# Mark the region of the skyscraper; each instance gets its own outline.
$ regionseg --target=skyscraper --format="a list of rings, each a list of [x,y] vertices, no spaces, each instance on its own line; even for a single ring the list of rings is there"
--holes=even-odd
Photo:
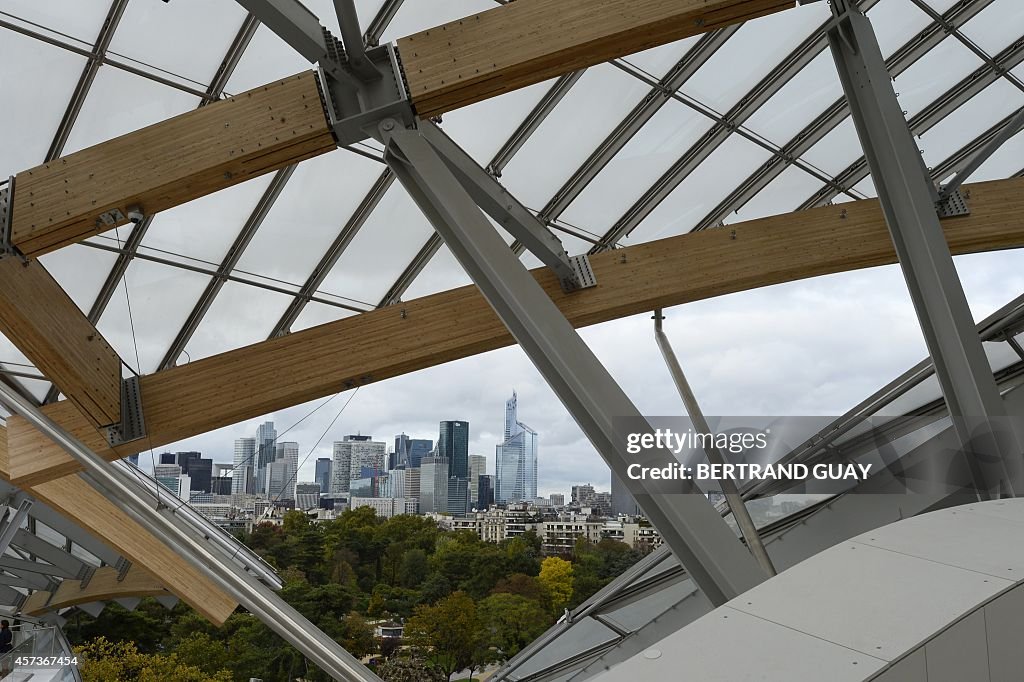
[[[505,441],[496,447],[496,481],[495,498],[498,503],[535,499],[537,495],[537,433],[518,420],[517,411],[517,396],[515,392],[506,403],[505,426]]]
[[[446,513],[448,509],[448,472],[450,465],[447,459],[439,456],[428,456],[422,460],[420,468],[419,493],[419,513]]]
[[[449,475],[464,479],[469,479],[468,441],[469,443],[469,423],[464,421],[441,421],[439,431],[439,440],[437,446],[438,456],[448,459],[450,468]]]
[[[469,459],[470,471],[469,477],[470,501],[471,506],[476,506],[478,499],[478,485],[480,476],[485,475],[487,466],[487,458],[482,455],[471,455]]]
[[[479,510],[487,510],[494,502],[494,475],[481,475],[479,478],[476,492],[477,498],[476,508]]]
[[[277,433],[273,422],[267,421],[258,427],[255,440],[256,454],[254,465],[255,478],[254,483],[254,493],[266,493],[266,471],[268,464],[276,459],[276,445]]]
[[[295,442],[278,442],[276,446],[276,457],[273,464],[283,464],[281,471],[282,480],[279,487],[271,491],[270,480],[270,467],[268,464],[268,472],[267,495],[272,499],[295,499],[295,488],[297,476],[299,444]]]
[[[433,441],[428,439],[413,439],[403,433],[395,437],[395,444],[396,466],[405,464],[407,468],[418,468],[421,464],[422,458],[428,455],[433,448]]]
[[[256,442],[254,438],[240,438],[235,441],[234,450],[234,466],[232,476],[232,495],[238,495],[248,494],[254,492],[253,483],[254,459]]]
[[[316,483],[320,484],[320,491],[325,493],[330,490],[331,478],[331,466],[332,462],[331,458],[318,458],[315,467],[315,474],[314,478]]]
[[[350,481],[366,476],[373,476],[385,471],[386,446],[384,442],[373,441],[371,436],[349,435],[334,443],[332,467],[332,478],[330,492],[334,494],[349,493]]]

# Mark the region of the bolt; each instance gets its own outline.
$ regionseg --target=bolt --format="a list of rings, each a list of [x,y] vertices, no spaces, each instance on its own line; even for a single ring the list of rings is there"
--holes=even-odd
[[[388,119],[382,122],[382,129],[386,131],[390,131],[394,129],[395,125],[394,120]]]

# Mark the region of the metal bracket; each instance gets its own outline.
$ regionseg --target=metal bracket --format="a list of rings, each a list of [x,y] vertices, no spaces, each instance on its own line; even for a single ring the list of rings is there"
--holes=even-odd
[[[108,444],[112,447],[143,438],[146,434],[142,403],[140,380],[139,376],[133,376],[123,380],[121,394],[121,423],[106,428]]]
[[[83,590],[88,585],[95,573],[95,568],[85,563],[76,577],[80,582],[80,586]]]
[[[576,276],[576,289],[583,289],[593,287],[597,285],[597,281],[590,264],[589,257],[586,253],[581,255],[570,257],[569,260],[572,266]]]
[[[118,573],[117,580],[119,582],[123,581],[132,565],[132,562],[124,557],[120,557],[115,567]]]
[[[101,214],[97,217],[97,224],[107,225],[107,226],[112,227],[125,222],[127,219],[123,212],[118,208],[114,208]]]
[[[939,217],[944,218],[955,217],[969,215],[971,211],[967,201],[968,196],[959,188],[958,188],[947,194],[936,203],[936,210]]]
[[[380,74],[380,79],[361,81],[356,88],[336,78],[321,65],[318,71],[322,88],[326,113],[338,144],[345,145],[356,143],[376,135],[377,123],[386,118],[394,118],[409,126],[414,125],[415,117],[402,73],[398,53],[393,45],[388,44],[365,51],[366,62]],[[349,69],[347,61],[341,62],[343,69]],[[338,42],[335,49],[344,49]]]
[[[12,256],[21,256],[20,251],[12,244],[13,216],[13,204],[15,177],[10,176],[6,185],[0,189],[0,259]]]

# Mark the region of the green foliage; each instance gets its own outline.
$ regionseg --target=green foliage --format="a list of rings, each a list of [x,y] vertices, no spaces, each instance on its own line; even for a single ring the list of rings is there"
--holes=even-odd
[[[115,682],[119,681],[158,682],[173,680],[180,682],[231,682],[233,678],[229,670],[221,670],[211,674],[184,662],[176,654],[160,655],[141,653],[132,642],[111,642],[101,636],[75,649],[80,661],[80,672],[84,682]]]
[[[387,682],[440,682],[458,671],[510,657],[550,627],[564,608],[577,606],[642,556],[619,542],[577,543],[571,562],[556,558],[542,559],[540,538],[533,531],[497,544],[483,542],[474,533],[445,531],[429,518],[405,515],[383,520],[368,507],[344,512],[335,520],[316,524],[300,511],[287,513],[281,525],[260,524],[239,538],[276,567],[284,583],[280,596],[357,657],[383,655],[379,673]],[[251,676],[270,682],[289,682],[297,678],[312,682],[330,682],[326,676],[255,617],[240,610],[218,629],[182,603],[170,611],[152,599],[144,599],[133,612],[111,603],[96,619],[76,610],[65,628],[71,641],[92,650],[93,680],[181,680],[185,682],[247,682]],[[407,636],[401,648],[376,638],[370,620],[405,621]],[[157,672],[132,672],[128,665]]]

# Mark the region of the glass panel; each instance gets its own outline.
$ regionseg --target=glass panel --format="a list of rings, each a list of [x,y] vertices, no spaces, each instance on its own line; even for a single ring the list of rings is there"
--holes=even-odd
[[[485,167],[489,165],[494,155],[551,87],[554,81],[548,81],[518,90],[444,114],[442,128],[451,137],[481,165]]]
[[[63,152],[67,154],[167,119],[196,107],[200,101],[194,96],[110,66],[102,66],[99,70]]]
[[[937,165],[989,128],[1020,107],[1024,104],[1024,94],[1004,79],[1000,79],[972,98],[920,137],[919,145],[924,152],[924,157],[929,167]]]
[[[239,262],[238,269],[252,272],[299,284],[306,280],[381,172],[382,165],[342,149],[305,161],[297,168]]]
[[[109,48],[110,52],[131,58],[200,83],[209,84],[246,15],[246,11],[236,2],[209,3],[203,0],[176,0],[172,3],[144,2],[129,2]]]
[[[1011,300],[1024,292],[1024,271],[1021,267],[1022,249],[967,254],[954,257],[955,264],[973,315],[975,320],[980,322]]]
[[[110,0],[0,0],[0,12],[14,16],[25,21],[41,25],[85,42],[90,45],[94,44],[110,7]],[[9,38],[10,33],[5,33],[4,41]]]
[[[895,87],[900,102],[908,117],[912,117],[931,103],[955,84],[981,65],[981,61],[971,52],[955,39],[948,37],[896,78]]]
[[[125,278],[119,285],[97,327],[127,365],[138,370],[135,353],[137,347],[142,373],[150,373],[156,370],[165,353],[208,282],[208,276],[160,264],[136,259],[132,261]],[[130,298],[131,316],[127,304]],[[127,299],[124,291],[127,280]]]
[[[831,53],[826,49],[796,75],[745,122],[746,127],[780,146],[785,145],[827,108],[843,96],[842,90]]]
[[[1024,173],[1024,132],[1021,132],[1006,142],[969,178],[967,182],[979,182],[1006,178]]]
[[[235,95],[279,79],[312,69],[312,65],[302,57],[268,28],[261,24],[256,31],[249,45],[240,59],[228,83],[226,90],[228,94]]]
[[[868,16],[871,21],[872,27],[878,39],[883,55],[886,59],[915,35],[931,23],[931,18],[917,7],[909,0],[883,0],[868,11]]]
[[[701,36],[694,36],[688,38],[630,55],[623,60],[640,69],[659,80],[698,42]]]
[[[720,201],[731,192],[736,183],[733,179],[746,177],[770,156],[770,152],[737,135],[733,135],[702,164],[700,168],[685,180],[641,222],[631,235],[622,240],[622,244],[633,244],[680,234],[688,231],[701,219],[717,206]]]
[[[143,246],[197,259],[218,266],[273,178],[271,173],[161,212],[156,215],[143,241]]]
[[[78,244],[74,244],[42,256],[40,261],[48,271],[84,313],[88,313],[117,258],[117,254]],[[127,231],[122,230],[122,234],[128,235]]]
[[[792,166],[781,174],[744,206],[734,213],[725,218],[724,223],[730,224],[794,211],[806,196],[812,194],[821,185],[820,181],[798,167]]]
[[[531,208],[540,209],[558,188],[583,163],[593,150],[614,128],[638,101],[651,90],[648,85],[612,66],[604,64],[589,68],[503,171],[502,181],[521,201]]]
[[[432,0],[428,3],[418,2],[404,2],[380,42],[388,42],[436,26],[463,18],[481,12],[497,8],[493,0]]]
[[[445,244],[438,251],[409,288],[402,300],[410,300],[431,294],[471,284],[471,280]]]
[[[801,157],[804,161],[834,177],[863,155],[856,129],[852,118],[848,117]]]
[[[824,3],[814,3],[791,10],[746,22],[736,33],[683,87],[683,91],[720,113],[726,113],[806,37],[829,17],[829,10]]]
[[[352,316],[358,314],[348,310],[315,302],[308,302],[294,324],[290,327],[292,332],[296,332],[305,329]]]
[[[926,0],[927,4],[940,13],[943,13],[961,0]]]
[[[378,303],[434,231],[420,210],[397,181],[390,189],[343,254],[322,285],[320,291],[358,301],[372,308]]]
[[[661,108],[592,181],[561,217],[568,223],[602,234],[674,163],[712,127],[713,120],[670,98]]]
[[[265,340],[291,301],[291,297],[237,282],[226,282],[190,341],[186,347],[187,355],[192,361]]]
[[[1024,32],[1024,5],[1018,0],[996,0],[961,28],[963,34],[990,55],[997,54],[1019,38]]]
[[[0,87],[4,105],[0,107],[0,130],[17,131],[17,135],[5,135],[4,143],[0,147],[0,175],[3,179],[43,162],[52,139],[71,97],[86,60],[80,56],[8,30],[0,29],[0,62],[9,66],[0,75]]]

